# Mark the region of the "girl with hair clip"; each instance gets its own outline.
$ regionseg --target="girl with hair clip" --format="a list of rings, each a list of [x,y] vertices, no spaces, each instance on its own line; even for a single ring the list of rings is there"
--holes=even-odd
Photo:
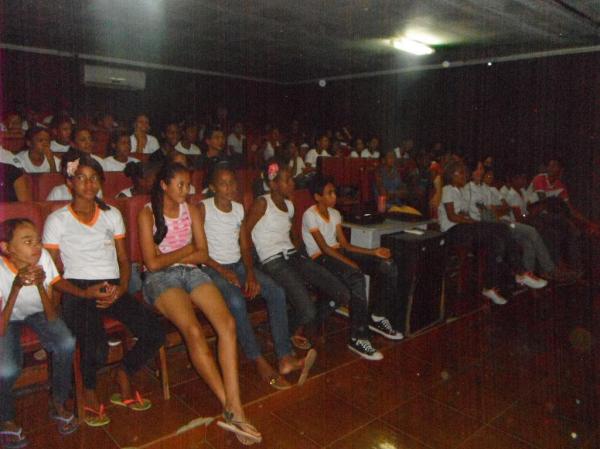
[[[46,201],[69,201],[73,198],[71,190],[68,183],[66,182],[69,178],[67,171],[67,167],[69,163],[79,159],[84,153],[77,149],[72,148],[64,154],[61,160],[61,173],[65,179],[65,183],[54,187],[46,197]],[[101,199],[103,195],[101,188],[97,195]]]
[[[108,353],[107,338],[102,320],[107,315],[121,322],[137,339],[133,348],[126,353],[114,376],[120,391],[111,396],[110,403],[137,411],[147,410],[153,404],[132,387],[130,378],[151,358],[164,342],[164,335],[156,317],[146,308],[127,293],[130,276],[130,267],[125,244],[125,226],[120,212],[102,201],[97,196],[103,181],[103,171],[101,166],[87,154],[81,154],[79,158],[66,163],[67,184],[73,194],[72,202],[49,215],[44,226],[43,242],[64,277],[54,287],[64,293],[62,303],[63,319],[78,340],[81,352],[81,367],[84,386],[85,409],[87,413],[83,420],[91,427],[106,426],[110,421],[106,413],[105,406],[99,402],[96,392],[97,371],[104,365]]]
[[[211,278],[197,266],[208,261],[208,246],[202,226],[202,219],[198,207],[185,203],[190,189],[190,175],[187,168],[179,164],[166,164],[159,173],[152,190],[151,201],[139,213],[138,222],[141,248],[146,271],[143,290],[145,299],[176,326],[183,336],[193,365],[224,407],[224,421],[219,421],[218,425],[228,431],[233,432],[243,444],[252,444],[262,441],[262,436],[246,419],[240,399],[236,334],[236,325],[218,288],[212,283]],[[218,336],[218,355],[221,373],[214,359],[195,313],[194,306],[198,307],[213,326]]]
[[[304,359],[297,359],[294,355],[289,338],[285,293],[272,279],[253,266],[251,240],[246,230],[243,205],[233,200],[237,192],[237,184],[234,172],[227,165],[223,164],[214,169],[211,175],[209,187],[214,193],[214,197],[203,200],[200,204],[200,214],[208,245],[209,256],[206,262],[206,270],[222,293],[237,324],[238,340],[246,357],[254,362],[261,377],[275,389],[285,389],[291,386],[284,376],[295,370],[303,369],[298,382],[303,385],[316,358],[316,351],[312,348]],[[252,328],[246,306],[246,301],[253,300],[259,293],[265,301],[268,309],[275,351],[279,361],[278,372],[273,369],[262,353]]]
[[[348,304],[351,298],[349,289],[326,269],[299,251],[301,245],[299,236],[290,232],[295,210],[290,198],[294,190],[294,182],[291,170],[285,162],[272,158],[267,163],[263,176],[271,192],[260,197],[254,202],[246,221],[246,228],[251,237],[258,254],[262,269],[282,287],[293,310],[291,318],[292,342],[298,349],[308,349],[312,346],[311,339],[315,337],[318,325],[339,304]],[[310,285],[318,290],[322,298],[315,307],[305,284]],[[329,301],[323,299],[325,295]]]

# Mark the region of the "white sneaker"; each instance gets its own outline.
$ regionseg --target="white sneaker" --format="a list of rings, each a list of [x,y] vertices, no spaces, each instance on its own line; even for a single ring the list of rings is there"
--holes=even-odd
[[[500,294],[495,288],[491,288],[493,289],[483,289],[482,291],[482,295],[491,300],[494,304],[499,305],[505,305],[508,301],[503,297]]]
[[[524,285],[530,288],[535,289],[540,289],[546,287],[548,282],[545,280],[536,276],[530,272],[526,272],[521,275],[516,275],[515,278],[516,283],[520,285]]]

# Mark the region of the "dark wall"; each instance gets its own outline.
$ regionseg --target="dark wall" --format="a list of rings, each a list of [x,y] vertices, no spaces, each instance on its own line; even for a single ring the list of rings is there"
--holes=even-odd
[[[298,117],[308,129],[349,124],[357,134],[377,133],[382,139],[384,149],[393,147],[404,136],[414,137],[421,148],[440,140],[474,158],[490,154],[502,160],[525,167],[533,173],[548,154],[559,153],[567,163],[566,177],[574,196],[583,208],[600,216],[599,201],[595,200],[600,184],[597,159],[600,130],[600,54],[557,57],[517,62],[423,72],[348,81],[328,82],[324,89],[315,84],[285,86],[163,71],[147,70],[147,88],[142,93],[84,87],[81,83],[80,62],[73,59],[8,51],[2,51],[1,55],[4,105],[53,106],[62,98],[69,100],[81,112],[110,109],[122,120],[131,118],[137,111],[148,111],[155,124],[191,112],[202,115],[214,111],[219,104],[227,105],[232,118],[242,118],[260,125],[270,122],[286,127],[292,117]]]
[[[558,152],[567,164],[566,176],[574,197],[582,208],[598,213],[598,201],[593,201],[600,184],[591,182],[598,172],[597,154],[599,149],[600,105],[600,54],[588,54],[442,70],[347,81],[329,82],[323,89],[316,84],[300,86],[295,89],[296,114],[313,119],[315,123],[353,123],[360,133],[374,132],[382,136],[384,149],[394,147],[403,136],[415,137],[419,148],[439,140],[473,158],[491,154],[504,161],[526,167],[532,174],[548,155]]]
[[[129,120],[139,111],[148,112],[153,122],[161,123],[172,118],[182,119],[190,113],[200,116],[215,112],[219,105],[226,105],[231,119],[244,118],[260,123],[268,121],[267,117],[280,117],[283,104],[284,89],[280,85],[166,71],[143,69],[146,74],[146,90],[137,92],[84,86],[82,82],[82,67],[85,62],[70,58],[3,50],[0,54],[1,60],[4,97],[4,107],[10,109],[22,106],[31,106],[38,110],[52,111],[60,104],[66,102],[76,114],[93,113],[105,109],[115,113],[120,120]]]

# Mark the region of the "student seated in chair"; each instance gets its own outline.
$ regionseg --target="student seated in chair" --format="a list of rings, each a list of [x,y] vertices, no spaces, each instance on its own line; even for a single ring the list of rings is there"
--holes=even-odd
[[[28,442],[21,428],[15,422],[15,407],[12,389],[20,374],[22,368],[23,358],[20,339],[23,327],[28,326],[35,332],[44,348],[52,354],[52,396],[50,416],[57,422],[59,432],[63,435],[68,435],[77,430],[78,424],[72,412],[65,405],[71,390],[72,378],[72,359],[75,348],[75,339],[63,321],[58,317],[58,313],[52,301],[52,287],[60,278],[52,259],[46,250],[42,249],[39,234],[33,223],[24,217],[4,221],[0,226],[0,249],[3,255],[0,264],[0,447],[10,449],[26,447]]]

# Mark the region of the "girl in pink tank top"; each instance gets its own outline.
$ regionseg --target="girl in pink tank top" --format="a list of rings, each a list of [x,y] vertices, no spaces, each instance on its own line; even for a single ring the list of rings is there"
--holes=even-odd
[[[208,261],[208,247],[199,209],[194,205],[187,204],[186,200],[190,189],[190,174],[187,168],[177,163],[171,163],[164,166],[158,174],[152,189],[151,204],[141,209],[138,219],[139,234],[144,264],[147,270],[143,287],[145,299],[176,326],[184,337],[192,363],[222,404],[224,411],[222,420],[217,423],[221,428],[234,433],[243,444],[252,444],[262,441],[262,435],[247,421],[242,407],[239,390],[236,324],[219,290],[212,282],[209,276],[197,266]],[[217,333],[220,369],[207,345],[203,331],[194,311],[194,306],[202,311]]]

